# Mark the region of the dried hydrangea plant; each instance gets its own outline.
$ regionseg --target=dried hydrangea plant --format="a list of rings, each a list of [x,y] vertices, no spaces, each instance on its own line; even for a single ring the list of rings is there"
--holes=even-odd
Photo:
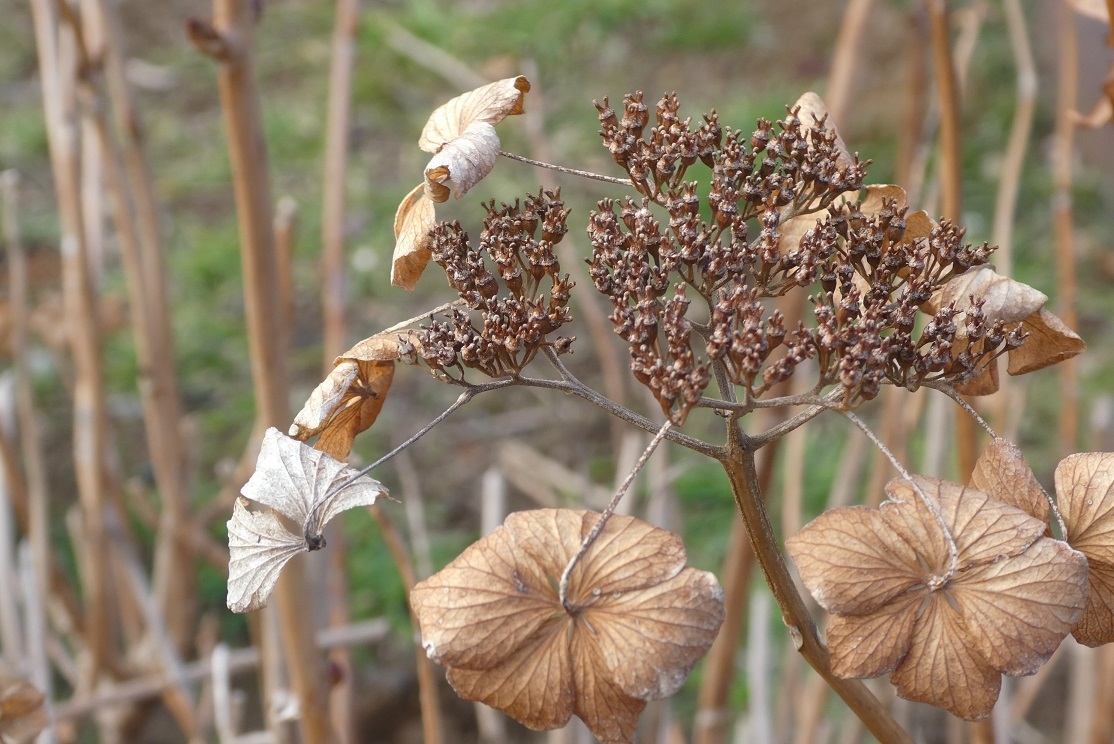
[[[516,385],[554,390],[579,397],[655,436],[635,472],[664,438],[721,463],[756,555],[798,650],[881,741],[912,741],[858,678],[889,674],[900,696],[934,704],[967,719],[988,715],[1004,674],[1030,674],[1043,664],[1069,633],[1088,646],[1114,641],[1114,454],[1094,453],[1069,456],[1056,471],[1056,500],[1046,495],[1015,446],[995,437],[966,485],[908,473],[901,464],[881,506],[832,509],[787,540],[787,549],[809,591],[829,614],[825,644],[794,583],[766,513],[754,452],[826,411],[838,411],[865,429],[854,412],[886,386],[942,391],[977,418],[961,397],[997,389],[1000,357],[1007,356],[1009,375],[1037,370],[1083,352],[1084,342],[1045,308],[1045,294],[992,270],[992,246],[969,244],[961,227],[910,209],[901,186],[866,184],[868,164],[849,152],[815,93],[807,93],[777,122],[761,120],[750,134],[724,127],[716,114],[682,119],[677,95],[666,94],[651,108],[640,93],[596,103],[602,142],[623,175],[609,176],[562,169],[624,188],[585,217],[585,237],[569,238],[570,213],[556,189],[487,205],[477,242],[457,223],[437,223],[435,204],[466,193],[504,154],[494,126],[524,111],[529,82],[520,75],[468,92],[434,111],[418,144],[433,154],[421,184],[401,200],[391,281],[410,290],[432,259],[458,297],[446,306],[374,335],[341,356],[291,426],[283,472],[298,464],[297,483],[318,472],[322,486],[307,496],[245,494],[301,523],[303,534],[289,533],[276,516],[237,505],[229,535],[241,535],[244,522],[274,521],[278,546],[261,560],[251,539],[233,541],[229,605],[240,610],[264,603],[275,573],[294,552],[318,548],[319,526],[340,508],[373,502],[385,489],[342,465],[356,436],[373,424],[398,363],[413,365],[462,390],[456,403],[402,446],[410,444],[477,395]],[[411,600],[428,656],[444,665],[458,694],[499,708],[531,728],[554,728],[577,714],[604,742],[630,742],[645,701],[673,694],[714,640],[724,616],[723,594],[713,575],[687,567],[681,538],[632,518],[611,515],[625,485],[604,513],[552,509],[519,513],[412,591]],[[663,423],[619,404],[583,383],[563,361],[575,341],[565,334],[574,287],[555,250],[561,240],[579,240],[592,287],[610,301],[613,330],[628,348],[630,374],[655,397]],[[740,421],[758,407],[804,407],[765,432],[745,433]],[[722,444],[683,431],[691,413],[705,408],[720,414]],[[804,394],[786,396],[784,382],[808,374]],[[527,374],[542,358],[550,373]],[[779,308],[809,308],[799,318]]]

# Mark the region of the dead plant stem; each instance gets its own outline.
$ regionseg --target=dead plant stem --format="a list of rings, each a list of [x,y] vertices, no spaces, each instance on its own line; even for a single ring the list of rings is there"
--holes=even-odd
[[[346,309],[344,259],[344,234],[347,161],[352,104],[351,93],[356,50],[355,39],[359,24],[359,0],[336,0],[326,120],[324,167],[322,187],[322,249],[321,262],[323,322],[324,326],[323,346],[327,373],[332,367],[331,360],[346,349]]]
[[[432,661],[428,659],[421,644],[417,643],[415,647],[423,736],[425,744],[441,744],[445,741],[443,723],[437,689],[437,671]],[[417,582],[416,576],[410,554],[387,512],[383,508],[367,507],[377,523],[402,579],[407,595]],[[410,611],[411,621],[416,633],[420,631],[417,619],[411,607]]]
[[[258,93],[255,81],[252,42],[253,9],[250,0],[213,0],[213,24],[194,20],[190,25],[193,39],[220,39],[220,44],[199,44],[202,51],[215,47],[223,50],[218,78],[234,179],[245,290],[245,307],[253,381],[259,419],[266,425],[284,427],[289,418],[288,386],[284,329],[277,327],[283,316],[277,291],[278,273],[274,238],[271,190]],[[303,741],[326,744],[333,739],[326,701],[326,681],[324,661],[314,648],[312,617],[305,607],[306,585],[302,562],[292,562],[284,571],[275,590],[284,648],[293,688],[300,705],[300,725]]]
[[[108,579],[102,559],[107,549],[104,527],[104,509],[107,501],[105,469],[109,420],[105,398],[97,302],[90,273],[80,195],[81,182],[79,156],[75,149],[78,138],[78,114],[76,102],[76,58],[63,53],[63,46],[78,44],[71,33],[64,39],[57,11],[60,5],[49,0],[34,0],[31,4],[34,25],[52,170],[60,213],[63,293],[69,341],[74,363],[74,413],[73,446],[78,492],[85,523],[84,552],[79,559],[85,566],[89,582],[84,591],[86,644],[90,657],[92,678],[114,664],[111,631]]]
[[[1056,112],[1056,126],[1053,140],[1052,171],[1053,191],[1052,204],[1058,280],[1056,313],[1069,328],[1078,327],[1075,305],[1076,274],[1072,201],[1074,126],[1071,115],[1078,105],[1079,66],[1075,11],[1071,3],[1059,3],[1058,74]],[[1059,365],[1060,386],[1058,392],[1060,416],[1060,441],[1063,454],[1075,452],[1079,429],[1078,377],[1076,359],[1068,359]]]
[[[504,151],[500,151],[499,154],[510,159],[538,167],[544,168],[567,174],[604,182],[625,186],[632,186],[630,179],[623,179],[592,172],[544,162]]]
[[[799,652],[845,702],[882,744],[913,744],[913,739],[898,724],[860,680],[838,678],[832,673],[828,652],[804,603],[794,584],[774,534],[764,507],[755,463],[753,447],[742,432],[736,419],[729,420],[729,437],[725,454],[721,460],[759,565],[781,611],[784,621]]]

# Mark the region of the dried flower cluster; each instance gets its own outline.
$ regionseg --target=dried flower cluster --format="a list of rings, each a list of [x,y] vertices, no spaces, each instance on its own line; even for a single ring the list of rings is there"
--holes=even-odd
[[[754,399],[788,378],[805,359],[817,360],[820,386],[841,384],[846,407],[876,396],[885,381],[913,389],[935,379],[961,384],[984,373],[998,355],[1021,346],[1025,332],[983,312],[980,299],[939,304],[927,312],[928,324],[917,324],[932,298],[955,277],[986,262],[992,249],[963,242],[964,231],[947,222],[937,226],[922,213],[909,214],[899,187],[863,187],[866,164],[850,156],[814,93],[805,95],[777,125],[761,119],[748,142],[740,132],[721,132],[714,112],[696,130],[679,118],[675,94],[660,99],[653,128],[641,94],[625,96],[622,119],[604,102],[598,105],[602,140],[643,198],[603,201],[589,219],[588,234],[594,250],[589,270],[596,288],[612,300],[615,331],[628,343],[633,374],[651,389],[666,413],[682,421],[710,381],[709,363],[721,363],[729,379]],[[818,290],[811,297],[815,325],[787,329],[782,316],[763,302],[797,289]],[[696,183],[682,180],[687,168],[698,160],[712,167],[710,194],[702,201]],[[687,318],[686,286],[705,299],[707,324]],[[751,240],[749,222],[758,227]],[[693,344],[694,330],[702,343]]]
[[[487,213],[478,248],[473,248],[459,223],[441,223],[432,231],[430,247],[433,259],[444,269],[451,287],[458,292],[468,309],[479,314],[479,324],[464,310],[456,310],[444,321],[435,321],[422,329],[419,357],[435,372],[458,379],[467,367],[494,378],[517,374],[547,345],[562,353],[569,351],[572,337],[547,338],[570,320],[568,305],[573,284],[567,274],[562,275],[554,247],[567,233],[566,221],[569,213],[560,200],[560,193],[542,190],[535,196],[496,208],[493,202],[484,205]],[[494,268],[487,268],[485,254]]]

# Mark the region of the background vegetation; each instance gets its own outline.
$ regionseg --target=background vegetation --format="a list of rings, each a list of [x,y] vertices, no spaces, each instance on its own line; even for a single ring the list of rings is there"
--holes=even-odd
[[[615,172],[599,141],[593,99],[644,89],[649,100],[675,89],[688,116],[716,108],[724,125],[749,130],[758,116],[775,119],[806,89],[830,97],[836,59],[851,64],[836,120],[850,148],[873,160],[870,182],[902,181],[916,206],[940,213],[931,55],[924,3],[850,2],[866,12],[857,44],[840,43],[845,3],[624,0],[416,2],[364,3],[357,32],[348,154],[344,176],[347,339],[350,343],[451,299],[438,272],[430,270],[412,294],[389,286],[393,215],[400,198],[418,182],[427,156],[415,145],[432,108],[472,85],[521,73],[532,81],[526,115],[499,126],[505,150],[599,172]],[[190,509],[220,548],[234,473],[255,418],[232,178],[213,63],[188,42],[185,23],[210,11],[197,0],[117,3],[165,240],[174,357],[184,403]],[[1079,110],[1098,99],[1111,56],[1106,25],[1043,3],[1025,10],[1038,79],[1034,126],[1024,149],[1011,244],[1014,276],[1056,298],[1058,290],[1053,210],[1057,158],[1070,158],[1077,329],[1091,347],[1078,366],[1080,420],[1071,443],[1060,432],[1062,373],[1051,369],[1017,383],[988,407],[1016,437],[1043,483],[1064,452],[1112,448],[1114,261],[1110,240],[1114,193],[1112,129],[1080,130],[1066,155],[1056,148],[1065,18],[1078,36]],[[379,475],[409,506],[385,506],[408,540],[420,574],[444,564],[480,532],[483,474],[496,471],[511,485],[505,509],[598,500],[630,459],[627,437],[597,411],[524,391],[476,401]],[[323,161],[334,4],[299,0],[260,2],[254,55],[274,193],[297,206],[290,359],[293,411],[322,377],[321,249]],[[352,647],[358,741],[414,741],[420,734],[404,587],[390,553],[365,512],[344,519],[348,610],[352,623],[386,617],[393,632],[371,644]],[[59,228],[29,3],[0,0],[0,168],[20,172],[19,234],[29,253],[31,306],[45,309],[61,295],[58,268]],[[956,61],[963,82],[961,130],[964,223],[971,241],[996,240],[994,220],[1010,128],[1019,101],[1015,55],[1002,3],[957,1],[950,10]],[[116,467],[143,561],[154,553],[157,504],[136,381],[140,371],[127,318],[125,278],[114,234],[107,230],[97,291],[105,314],[104,363]],[[661,461],[631,508],[684,535],[693,565],[720,573],[735,511],[725,483],[677,450]],[[850,484],[839,498],[862,499],[870,456],[840,420],[819,422],[782,450],[771,509],[787,533],[830,501],[834,483]],[[66,519],[78,504],[72,449],[71,365],[64,347],[40,332],[27,350],[48,469],[52,540],[64,574],[78,582]],[[766,725],[788,740],[799,673],[766,601],[757,600],[736,663],[730,714],[757,737]],[[400,368],[380,420],[356,442],[355,457],[369,462],[415,431],[457,396],[414,369]],[[186,659],[204,658],[217,640],[239,649],[252,644],[247,622],[226,612],[220,567],[201,560],[197,575],[177,577],[198,587],[198,641],[183,651]],[[478,232],[482,200],[510,201],[553,177],[505,159],[465,200],[439,206],[438,215]],[[662,738],[690,729],[700,667],[679,699],[648,718]],[[614,188],[557,177],[575,225]],[[181,735],[165,715],[129,713],[128,741],[171,741]],[[1109,651],[1050,665],[1046,675],[1074,675],[1070,695],[1091,675],[1113,669]],[[930,419],[908,443],[909,459],[919,462],[952,438],[949,421]],[[1049,693],[1019,731],[1063,731],[1064,701]],[[582,325],[570,366],[588,380],[599,375],[599,353]],[[928,721],[920,731],[956,742],[980,736],[911,706],[905,715]],[[75,740],[104,741],[111,724],[71,718]],[[449,702],[448,727],[476,735],[471,707]],[[845,719],[833,702],[820,732],[835,737]],[[574,231],[567,240],[586,256],[586,241]],[[251,692],[253,677],[240,674],[235,685]],[[257,701],[246,714],[259,725]],[[591,307],[573,309],[579,321]]]

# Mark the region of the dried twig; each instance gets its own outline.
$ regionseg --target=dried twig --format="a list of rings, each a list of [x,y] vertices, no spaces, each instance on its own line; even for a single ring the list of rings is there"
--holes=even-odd
[[[324,168],[322,187],[322,250],[321,261],[322,301],[324,328],[323,343],[326,373],[332,368],[332,360],[346,349],[344,245],[345,202],[348,147],[351,112],[351,91],[356,48],[355,40],[359,22],[359,0],[337,0],[333,33],[326,122]]]
[[[76,59],[63,53],[64,48],[73,49],[72,26],[65,32],[71,36],[65,44],[57,12],[59,5],[48,0],[33,0],[32,8],[50,154],[62,228],[63,284],[69,340],[74,364],[74,451],[78,490],[85,521],[82,562],[88,582],[85,588],[85,633],[91,661],[91,677],[115,663],[110,637],[111,628],[108,581],[101,558],[107,552],[103,516],[108,496],[104,470],[108,419],[104,388],[97,303],[90,274],[80,193],[80,162],[75,147],[77,142]]]
[[[259,420],[263,425],[284,427],[289,418],[284,330],[277,324],[283,319],[278,294],[274,291],[278,278],[269,176],[252,52],[253,11],[248,0],[214,0],[212,25],[199,20],[190,23],[191,37],[202,51],[220,60],[219,84],[234,179],[246,300],[245,306],[253,380]],[[300,724],[304,740],[323,743],[333,740],[325,694],[325,670],[323,660],[313,649],[311,616],[304,611],[305,581],[302,563],[296,561],[287,566],[275,590],[286,656],[301,715]]]
[[[416,644],[415,652],[424,740],[428,744],[441,744],[445,741],[442,717],[437,692],[437,671],[432,661],[427,658],[424,650],[420,644]],[[409,553],[392,521],[382,508],[368,507],[380,528],[383,537],[401,575],[405,589],[409,592],[417,582],[416,576]],[[417,620],[411,608],[411,621],[417,631]]]

